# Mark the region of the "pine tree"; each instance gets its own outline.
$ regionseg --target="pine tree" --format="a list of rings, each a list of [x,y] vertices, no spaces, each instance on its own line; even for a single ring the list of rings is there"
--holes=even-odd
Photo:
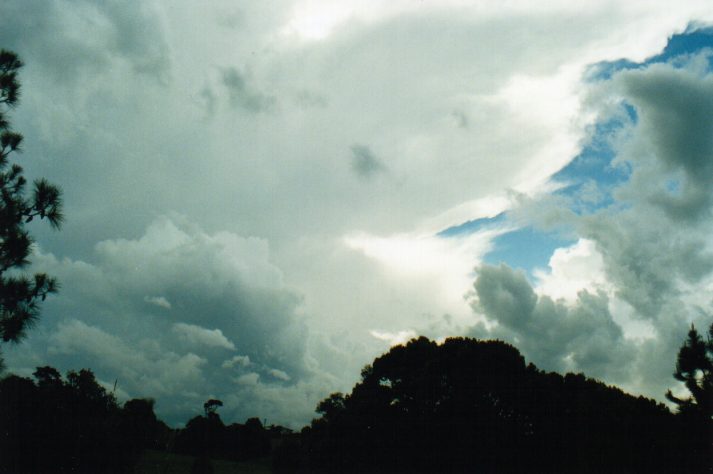
[[[687,398],[681,398],[674,396],[670,390],[666,393],[666,397],[671,401],[677,404],[681,413],[699,413],[703,419],[710,420],[713,413],[713,323],[708,332],[708,336],[705,342],[692,324],[687,337],[679,351],[676,364],[676,370],[673,375],[678,380],[684,383],[691,395]]]
[[[3,343],[19,341],[39,317],[39,304],[48,294],[56,292],[58,285],[55,279],[43,273],[28,275],[22,271],[29,263],[33,241],[25,226],[36,218],[46,219],[53,228],[58,229],[63,219],[61,193],[57,187],[42,179],[35,180],[30,194],[26,195],[27,182],[20,165],[10,162],[10,154],[21,152],[22,135],[12,131],[8,117],[9,111],[17,105],[20,93],[20,85],[18,81],[18,71],[23,65],[15,53],[0,49],[0,339]]]

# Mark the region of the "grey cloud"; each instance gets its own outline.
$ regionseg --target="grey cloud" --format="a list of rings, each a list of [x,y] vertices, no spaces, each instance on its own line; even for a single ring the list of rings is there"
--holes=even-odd
[[[151,75],[166,81],[170,68],[170,49],[164,36],[164,26],[151,2],[137,1],[128,9],[125,2],[109,1],[111,2],[101,1],[96,4],[103,10],[107,18],[111,21],[113,28],[111,43],[118,53],[130,59],[133,67],[139,72]]]
[[[658,64],[617,74],[604,84],[591,89],[587,104],[599,114],[602,123],[613,117],[626,117],[625,105],[635,107],[637,120],[629,122],[608,138],[615,154],[613,166],[624,166],[631,170],[630,179],[614,186],[612,204],[580,215],[572,212],[573,200],[550,196],[527,202],[523,200],[517,215],[524,220],[551,228],[563,225],[575,236],[593,240],[602,257],[608,281],[613,285],[615,295],[633,307],[633,317],[661,324],[664,319],[676,317],[663,309],[673,300],[681,305],[689,287],[699,284],[713,272],[713,254],[710,247],[711,215],[713,200],[710,184],[713,180],[713,115],[705,113],[713,107],[713,75],[700,73],[694,59],[689,63],[676,65]],[[613,109],[611,104],[616,101],[621,106]]]
[[[353,171],[361,178],[370,178],[379,173],[384,172],[386,168],[369,147],[364,145],[356,144],[350,147],[351,153],[351,166]]]
[[[601,210],[588,217],[574,217],[573,222],[581,236],[595,240],[604,260],[608,276],[615,285],[619,296],[633,306],[640,318],[653,319],[670,317],[661,312],[665,304],[682,296],[682,286],[696,284],[713,271],[713,255],[708,244],[711,229],[710,220],[713,198],[710,185],[713,180],[713,114],[713,75],[700,73],[693,62],[687,66],[660,64],[615,75],[608,86],[611,94],[616,95],[636,108],[638,121],[627,127],[615,147],[618,162],[631,164],[632,178],[618,187],[614,194],[621,206]]]
[[[248,356],[237,355],[232,357],[232,358],[224,361],[220,366],[225,369],[229,369],[235,366],[243,367],[247,367],[251,364],[250,359]]]
[[[613,164],[631,168],[631,179],[615,186],[613,193],[614,203],[581,216],[571,211],[572,201],[561,197],[548,197],[525,203],[518,213],[523,219],[550,226],[565,225],[578,237],[593,240],[603,260],[606,279],[626,316],[651,329],[651,333],[639,340],[625,339],[608,309],[605,296],[582,293],[574,304],[568,306],[534,294],[525,278],[504,267],[498,268],[484,267],[475,284],[479,300],[473,307],[498,324],[489,332],[483,325],[473,329],[481,335],[497,335],[515,341],[537,362],[538,358],[557,370],[570,364],[592,375],[604,375],[606,380],[617,381],[617,376],[625,387],[661,399],[667,387],[671,386],[676,353],[691,321],[707,327],[713,314],[713,305],[706,295],[713,269],[713,258],[710,243],[713,196],[710,185],[713,180],[713,115],[713,75],[701,72],[694,57],[673,65],[659,64],[615,74],[603,84],[592,88],[589,105],[599,112],[603,123],[613,114],[626,116],[623,108],[611,110],[612,101],[634,107],[637,119],[628,123],[610,139],[616,157]]]
[[[276,99],[272,96],[263,93],[253,88],[247,81],[243,73],[234,68],[226,68],[222,74],[222,83],[228,91],[230,103],[233,107],[241,108],[253,113],[264,112],[271,110],[275,105]]]
[[[460,110],[455,110],[451,112],[451,116],[453,119],[455,124],[458,128],[465,129],[469,129],[469,120],[468,116],[464,111]]]
[[[148,74],[163,81],[168,78],[170,66],[170,52],[164,34],[163,26],[158,18],[153,2],[133,1],[128,5],[124,2],[81,0],[71,0],[56,2],[9,0],[0,5],[0,14],[5,24],[0,34],[0,42],[4,47],[16,50],[28,64],[42,64],[56,79],[65,82],[83,72],[91,74],[107,70],[112,61],[119,57],[128,61],[137,72]]]
[[[550,16],[483,17],[439,11],[426,21],[421,15],[410,13],[384,21],[336,29],[329,40],[296,46],[272,41],[293,13],[289,5],[253,4],[239,6],[244,23],[236,32],[214,27],[216,16],[226,17],[237,7],[229,2],[200,6],[180,0],[175,7],[160,6],[155,16],[136,8],[150,23],[142,32],[161,31],[174,79],[167,87],[153,87],[120,60],[104,74],[77,74],[71,66],[66,68],[73,81],[61,95],[43,67],[63,68],[40,55],[42,40],[26,57],[28,64],[51,64],[27,70],[26,99],[19,111],[30,117],[22,132],[48,138],[43,144],[28,139],[28,155],[48,157],[36,170],[44,176],[49,168],[66,191],[67,223],[60,237],[42,235],[40,241],[58,255],[83,256],[93,243],[118,235],[137,235],[153,216],[177,209],[209,228],[227,227],[241,234],[265,236],[276,246],[291,246],[298,236],[326,232],[334,236],[360,228],[378,233],[399,232],[426,216],[432,216],[468,200],[520,184],[517,172],[540,150],[548,149],[554,131],[540,125],[515,121],[509,107],[490,100],[514,73],[548,77],[590,40],[606,33],[596,29],[577,27],[574,21],[557,21],[553,29]],[[398,186],[373,186],[367,196],[348,165],[354,137],[367,137],[378,158],[388,158],[388,168]],[[55,35],[57,48],[73,52],[73,38],[65,38],[65,21],[53,10],[47,12],[46,35]],[[447,115],[454,109],[467,113],[471,134],[455,128]],[[121,54],[139,55],[136,45],[111,46],[112,56],[95,46],[106,62]],[[83,36],[90,45],[113,41],[103,28]],[[232,101],[242,111],[271,111],[279,107],[279,113],[229,113],[219,105]],[[289,106],[302,91],[310,91],[307,100],[321,106]],[[25,33],[19,30],[8,33],[19,46]],[[212,106],[216,120],[200,119]],[[527,35],[530,30],[548,30],[548,35]],[[149,44],[142,55],[153,58]],[[25,14],[17,1],[17,16]]]
[[[577,222],[580,234],[595,241],[603,258],[608,278],[615,284],[617,295],[635,308],[637,317],[653,320],[667,316],[661,313],[664,303],[681,296],[679,287],[681,282],[692,284],[699,281],[713,270],[713,256],[705,243],[705,237],[693,227],[680,226],[670,222],[663,214],[646,206],[640,207],[636,206],[624,211],[611,214],[604,212]]]
[[[634,175],[634,182],[649,189],[647,197],[652,203],[661,207],[673,220],[693,220],[710,216],[711,199],[710,184],[713,180],[713,116],[710,112],[713,108],[713,76],[684,67],[676,67],[665,64],[656,64],[643,70],[627,71],[616,76],[614,80],[614,87],[620,89],[626,101],[635,107],[638,115],[637,134],[634,144],[638,152],[638,157],[632,152],[627,158],[637,162],[641,176]],[[677,184],[673,190],[665,189],[671,180]],[[657,163],[662,169],[650,168]],[[662,179],[667,174],[670,181]],[[654,164],[645,161],[654,159]]]
[[[302,90],[295,93],[293,97],[294,101],[297,106],[307,109],[312,108],[323,108],[329,106],[329,101],[327,97],[316,92],[308,90]]]
[[[204,104],[208,116],[213,116],[216,110],[217,97],[213,90],[209,86],[205,86],[201,91],[199,95],[200,98]]]
[[[216,396],[224,400],[229,394],[240,393],[242,384],[235,382],[249,376],[255,385],[249,392],[269,391],[273,400],[293,394],[296,386],[318,386],[320,391],[329,392],[328,376],[321,374],[318,367],[308,361],[307,345],[309,334],[300,316],[300,299],[284,286],[280,270],[271,263],[266,243],[259,239],[242,237],[226,232],[209,234],[178,217],[157,219],[139,239],[117,239],[98,243],[91,261],[56,260],[52,255],[40,254],[35,257],[37,266],[59,277],[64,284],[61,295],[48,301],[40,325],[26,343],[7,353],[8,367],[25,372],[31,368],[24,365],[34,360],[43,360],[64,370],[86,366],[88,359],[99,377],[105,380],[119,379],[123,390],[131,396],[156,396],[158,412],[172,423],[185,422],[202,397]],[[282,410],[260,402],[268,412],[247,412],[255,406],[244,403],[224,406],[224,414],[237,420]],[[295,411],[280,422],[298,425],[306,421],[319,398],[314,391],[307,390],[315,397],[309,404],[304,400],[303,411]]]
[[[53,332],[47,339],[47,353],[57,359],[76,364],[75,368],[88,359],[98,363],[98,367],[92,367],[98,374],[105,375],[108,380],[121,379],[122,383],[135,397],[137,393],[142,393],[146,396],[152,392],[158,397],[170,396],[189,387],[196,388],[205,383],[203,368],[208,363],[207,359],[190,352],[181,354],[169,350],[165,351],[161,350],[149,340],[128,341],[94,326],[75,319],[67,319],[59,322]],[[68,369],[73,367],[62,367]]]
[[[608,307],[608,298],[603,294],[591,294],[585,291],[581,292],[575,304],[569,306],[562,302],[557,302],[546,296],[537,296],[523,274],[505,265],[497,267],[485,265],[478,269],[478,277],[474,285],[477,297],[472,303],[475,310],[484,314],[487,319],[498,324],[490,332],[478,327],[475,334],[502,338],[516,345],[528,359],[547,370],[568,371],[583,371],[589,375],[616,381],[626,380],[633,368],[630,363],[635,352],[633,344],[625,339],[622,330],[614,321]]]
[[[414,223],[467,201],[519,185],[523,175],[543,164],[530,164],[563,130],[544,121],[519,119],[518,108],[492,100],[512,77],[548,78],[581,61],[582,51],[632,29],[633,15],[612,16],[608,8],[553,14],[484,15],[469,9],[397,16],[383,21],[350,23],[323,41],[289,44],[276,39],[295,11],[290,2],[248,2],[241,6],[239,29],[215,28],[216,14],[227,19],[235,3],[164,2],[156,14],[136,3],[0,1],[2,46],[17,50],[29,66],[22,72],[25,97],[14,122],[27,138],[28,171],[60,183],[65,188],[68,220],[61,234],[36,234],[45,252],[37,262],[42,270],[57,275],[65,286],[59,296],[46,303],[43,321],[27,342],[6,356],[22,370],[50,362],[64,369],[90,365],[107,381],[120,377],[120,386],[132,395],[156,396],[164,385],[176,391],[157,400],[160,412],[171,409],[171,421],[185,421],[185,414],[201,408],[206,391],[225,396],[226,414],[263,415],[308,421],[316,401],[335,388],[348,390],[345,380],[378,351],[365,343],[370,327],[397,332],[439,309],[428,288],[396,284],[378,265],[335,256],[344,251],[340,238],[346,231],[361,230],[381,235],[410,229]],[[365,194],[349,167],[349,149],[356,137],[365,137],[387,162],[398,186],[374,186]],[[186,344],[170,328],[179,323],[220,330],[237,351]],[[265,236],[294,285],[313,286],[305,301],[316,315],[308,324],[327,332],[317,336],[302,323],[302,299],[286,286],[261,239],[230,238],[235,234]],[[113,365],[90,343],[104,334],[118,338],[127,367]],[[144,231],[153,218],[176,208],[211,233],[173,222]],[[298,90],[329,99],[318,107],[286,107]],[[455,109],[468,114],[470,133],[455,128],[447,114]],[[146,383],[174,370],[186,375],[157,383],[155,393],[132,375],[143,374]],[[280,113],[228,113],[218,105],[232,99],[238,109],[259,112],[280,106]],[[145,79],[168,67],[174,79],[162,87]],[[252,364],[221,368],[233,353],[248,357]],[[45,344],[59,328],[64,337],[50,357]],[[243,67],[218,78],[207,76],[218,67],[233,64]],[[214,100],[216,120],[203,120],[202,99],[208,108]],[[172,309],[147,302],[146,297],[165,297]],[[291,381],[273,380],[270,369],[284,371]],[[135,14],[118,15],[116,5],[124,5]],[[213,88],[201,99],[200,87],[207,82]],[[70,342],[70,334],[92,336]],[[255,382],[237,388],[236,379]],[[213,229],[229,229],[233,234],[214,233]],[[346,309],[343,301],[359,302]],[[117,38],[122,31],[135,37]]]

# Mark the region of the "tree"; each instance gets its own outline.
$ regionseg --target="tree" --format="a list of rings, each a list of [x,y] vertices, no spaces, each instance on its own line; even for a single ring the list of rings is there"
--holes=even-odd
[[[533,472],[566,473],[624,472],[637,473],[664,472],[701,472],[702,449],[678,442],[679,432],[675,418],[664,405],[642,397],[635,397],[580,374],[545,373],[528,363],[515,347],[500,341],[481,341],[465,338],[450,338],[440,343],[421,337],[390,349],[362,371],[362,378],[347,395],[333,394],[318,404],[317,410],[322,416],[302,431],[300,446],[302,456],[293,456],[305,471],[330,472],[491,472],[506,473]],[[679,462],[678,456],[690,458]]]
[[[346,407],[344,395],[341,392],[331,393],[329,397],[321,401],[316,408],[316,412],[321,415],[323,419],[327,421],[336,418]]]
[[[30,196],[25,195],[27,183],[20,165],[10,162],[10,154],[21,151],[23,136],[11,129],[7,113],[17,105],[20,94],[20,85],[18,81],[18,71],[23,65],[15,53],[0,49],[0,339],[4,342],[17,342],[39,317],[39,303],[59,288],[56,280],[43,273],[37,273],[31,276],[21,273],[28,264],[33,241],[25,226],[36,218],[46,219],[53,228],[58,229],[63,219],[61,192],[59,188],[42,179],[35,180]]]
[[[223,402],[220,400],[214,399],[210,399],[203,404],[205,415],[208,418],[212,416],[216,416],[216,412],[217,408],[223,406]]]
[[[680,472],[710,472],[713,468],[713,324],[711,324],[705,341],[692,324],[686,339],[679,351],[673,376],[684,384],[690,394],[688,398],[680,398],[667,391],[666,397],[678,406],[677,420],[679,424],[676,430],[678,436],[679,450],[685,454],[679,458]]]
[[[678,405],[679,413],[694,413],[699,414],[701,418],[710,421],[713,414],[713,323],[709,328],[707,340],[703,340],[692,324],[687,337],[679,351],[676,364],[676,369],[673,375],[676,379],[684,383],[691,396],[687,398],[681,398],[674,396],[670,389],[666,394],[667,398]]]

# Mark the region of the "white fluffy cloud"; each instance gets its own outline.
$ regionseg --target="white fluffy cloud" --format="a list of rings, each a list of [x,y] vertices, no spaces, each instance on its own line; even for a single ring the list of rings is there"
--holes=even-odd
[[[215,329],[211,330],[190,324],[181,323],[177,323],[172,326],[173,331],[192,344],[204,345],[214,347],[220,347],[231,350],[235,350],[235,345],[225,337],[220,329]]]

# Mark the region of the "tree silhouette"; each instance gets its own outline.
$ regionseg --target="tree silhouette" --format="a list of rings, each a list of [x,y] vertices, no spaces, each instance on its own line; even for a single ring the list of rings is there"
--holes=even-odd
[[[36,385],[32,380],[13,375],[0,379],[0,470],[1,474],[60,472],[87,473],[130,472],[142,452],[162,427],[155,419],[151,402],[143,400],[128,401],[123,410],[117,406],[114,396],[99,384],[91,370],[69,371],[64,379],[53,367],[38,367],[34,374]]]
[[[695,463],[672,462],[675,455],[688,456],[688,446],[677,444],[678,432],[674,417],[664,405],[642,397],[635,397],[579,374],[546,373],[527,363],[516,348],[501,341],[481,341],[465,338],[450,338],[439,344],[422,337],[392,348],[363,370],[361,379],[347,395],[336,393],[319,403],[316,411],[322,415],[302,431],[300,446],[302,454],[289,457],[299,465],[286,467],[311,471],[344,472],[486,472],[510,473],[531,472],[564,473],[626,472],[631,473],[672,472],[697,472]]]
[[[210,399],[205,402],[203,406],[206,417],[211,417],[211,415],[215,416],[217,408],[223,406],[223,402],[220,400],[214,399]]]
[[[37,273],[31,276],[17,273],[28,265],[33,240],[24,226],[37,218],[47,220],[53,228],[58,228],[63,220],[61,194],[60,189],[43,179],[34,180],[31,196],[26,196],[26,180],[21,166],[8,160],[11,154],[20,151],[23,137],[11,129],[7,113],[17,105],[20,94],[20,85],[18,81],[18,71],[23,65],[15,53],[0,49],[0,338],[3,342],[18,341],[39,316],[39,302],[44,300],[48,294],[55,292],[58,286],[56,280],[43,273]]]
[[[691,396],[684,399],[676,396],[669,389],[665,396],[679,407],[677,416],[680,450],[686,453],[680,460],[681,468],[688,472],[711,472],[713,466],[713,324],[710,325],[705,342],[692,324],[684,343],[679,351],[673,376],[684,384]]]
[[[673,375],[676,379],[684,383],[691,396],[687,398],[681,398],[674,396],[670,389],[665,395],[669,400],[677,404],[680,412],[697,412],[703,419],[710,420],[713,413],[713,323],[709,328],[707,340],[703,340],[692,324],[686,340],[679,351],[676,364],[676,369]]]

